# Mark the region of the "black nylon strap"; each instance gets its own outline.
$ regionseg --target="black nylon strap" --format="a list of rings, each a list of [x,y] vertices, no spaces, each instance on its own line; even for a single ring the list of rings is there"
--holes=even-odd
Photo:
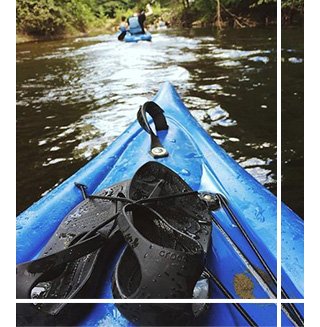
[[[150,154],[155,158],[159,158],[168,156],[168,153],[163,146],[160,141],[158,137],[151,128],[147,118],[147,112],[151,116],[153,120],[155,125],[156,131],[167,130],[169,128],[165,117],[163,113],[163,109],[154,102],[152,101],[148,101],[141,106],[137,114],[137,119],[141,127],[150,135],[151,139],[151,143]]]

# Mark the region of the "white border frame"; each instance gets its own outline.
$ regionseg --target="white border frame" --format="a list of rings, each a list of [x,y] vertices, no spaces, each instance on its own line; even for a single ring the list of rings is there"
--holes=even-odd
[[[184,303],[204,302],[211,303],[272,303],[277,304],[277,324],[281,327],[281,303],[305,303],[305,299],[281,299],[281,122],[281,5],[281,1],[277,0],[277,260],[277,299],[239,299],[231,300],[213,299],[205,301],[185,300],[131,300],[125,302],[132,303],[141,303],[145,302],[160,303],[173,303],[177,302]],[[1,82],[2,90],[7,90],[9,84],[15,85],[15,30],[15,15],[3,15],[1,22],[2,30],[6,32],[3,43],[8,45],[9,50],[3,48],[1,58],[5,65],[6,70],[2,73],[3,78]],[[6,162],[4,169],[10,171],[15,165],[15,87],[3,93],[4,110],[10,110],[13,115],[13,123],[8,137],[8,129],[2,131],[2,140],[12,139],[14,144],[9,143],[9,149],[5,148],[6,156],[11,158],[12,162]],[[313,26],[312,22],[318,23],[317,13],[320,13],[320,2],[305,0],[305,31],[305,43],[313,44],[317,42],[315,33],[319,26]],[[13,290],[15,284],[14,269],[9,268],[5,271],[6,275],[1,272],[1,281],[6,281],[2,286],[2,302],[7,304],[8,300],[15,305],[19,303],[33,303],[35,300],[16,300]],[[305,148],[305,153],[314,154],[315,145],[310,141],[318,140],[316,134],[318,128],[319,120],[315,119],[313,112],[310,116],[307,110],[307,101],[305,101],[305,144],[312,145]],[[318,212],[315,207],[318,200],[317,193],[305,191],[305,216],[318,220],[312,222],[313,238],[319,238],[315,233],[320,231]],[[314,82],[305,87],[305,99],[308,99],[308,107],[316,111],[320,110],[316,97],[319,92],[318,83]],[[314,69],[319,69],[319,60],[317,51],[311,51],[305,55],[306,62],[305,67],[305,86],[307,73],[312,76],[317,74]],[[42,303],[119,303],[119,300],[111,299],[82,299],[64,300],[43,300]],[[310,272],[305,269],[305,288],[309,298],[310,289],[316,293],[319,283],[315,286],[313,282],[319,280],[317,268]],[[4,249],[10,244],[11,251],[4,255],[4,260],[10,263],[9,267],[13,267],[15,260],[15,232],[12,239],[6,235],[1,239],[5,243]],[[314,161],[308,161],[305,166],[305,185],[309,182],[316,184],[314,173],[320,169]],[[319,321],[317,315],[317,306],[312,310],[306,310],[306,321],[313,322]],[[5,229],[15,230],[15,220],[10,213],[2,219],[10,220],[6,223]],[[15,12],[14,2],[10,1],[2,4],[5,12]],[[1,190],[3,199],[9,195],[15,194],[15,186]],[[315,244],[310,245],[305,236],[305,247],[312,251],[318,248]],[[4,185],[13,185],[13,177],[9,176],[4,180]],[[11,312],[10,316],[15,322],[15,314]],[[14,212],[15,205],[14,200],[12,207]],[[306,125],[313,126],[307,130]],[[15,175],[15,169],[12,174]],[[319,183],[319,175],[317,179]]]
[[[277,62],[277,326],[281,326],[281,304],[279,300],[281,299],[281,179],[282,175],[281,170],[281,148],[282,150],[281,143],[281,98],[282,100],[281,93],[281,33],[281,0],[277,0],[277,56],[276,54]]]

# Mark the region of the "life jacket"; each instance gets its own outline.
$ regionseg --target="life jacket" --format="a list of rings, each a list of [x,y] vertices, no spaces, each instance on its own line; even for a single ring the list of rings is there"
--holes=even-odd
[[[138,16],[133,16],[128,19],[129,27],[129,32],[132,34],[139,34],[144,33],[144,32],[139,22]]]
[[[120,25],[119,28],[120,32],[126,32],[126,27],[124,25]]]

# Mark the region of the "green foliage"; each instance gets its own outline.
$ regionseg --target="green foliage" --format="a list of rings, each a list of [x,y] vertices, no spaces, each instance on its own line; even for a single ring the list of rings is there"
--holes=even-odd
[[[121,17],[123,16],[127,18],[131,16],[135,13],[135,10],[133,9],[128,9],[124,11],[123,9],[117,9],[115,10],[115,14],[114,16],[117,22],[119,23],[121,21]]]
[[[281,3],[281,7],[284,9],[288,9],[300,11],[302,12],[304,7],[304,0],[283,0]]]
[[[257,6],[260,6],[266,4],[275,3],[278,1],[276,0],[255,0],[251,5],[250,7],[253,8]]]
[[[217,10],[217,0],[188,0],[190,5],[189,7],[189,11],[193,11],[193,16],[195,16],[200,20],[203,22],[212,22]],[[241,4],[248,2],[248,0],[220,0],[220,6],[224,8],[231,8],[236,7]]]
[[[69,0],[65,5],[65,13],[66,23],[81,31],[85,31],[87,26],[91,22],[95,19],[94,14],[90,8],[89,5],[84,2],[83,2],[76,0]]]
[[[33,35],[46,36],[63,34],[69,30],[75,29],[81,31],[85,31],[89,26],[98,25],[99,19],[102,23],[107,15],[111,15],[115,8],[121,4],[128,5],[129,2],[133,3],[133,0],[114,1],[98,0],[16,0],[16,9],[17,31]]]
[[[17,12],[16,16],[17,18],[17,29],[23,31],[29,34],[37,34],[41,35],[58,34],[64,31],[65,25],[65,20],[62,7],[57,5],[54,0],[43,1],[29,0],[17,0],[16,6]]]
[[[133,8],[134,7],[136,2],[131,0],[113,1],[105,1],[101,0],[97,2],[99,3],[99,5],[102,10],[104,15],[111,18],[115,18],[117,14],[117,12],[123,11],[124,12]]]
[[[100,26],[106,24],[107,20],[114,19],[119,22],[122,16],[129,17],[139,8],[145,8],[148,3],[152,3],[153,15],[148,18],[147,22],[152,24],[155,19],[161,16],[174,23],[179,23],[185,26],[190,26],[193,21],[197,20],[204,22],[212,23],[217,9],[217,0],[16,0],[16,9],[17,31],[33,35],[44,36],[58,35],[73,30],[85,31],[92,26]],[[264,10],[264,8],[273,8],[277,0],[220,0],[222,14],[226,15],[223,7],[235,13],[240,12],[248,13],[251,11]],[[281,0],[283,10],[290,11],[294,10],[303,13],[303,0]]]
[[[216,6],[216,0],[197,0],[199,1],[194,1],[192,4],[193,8],[194,8],[202,12],[204,12],[208,11],[212,12],[213,10]]]

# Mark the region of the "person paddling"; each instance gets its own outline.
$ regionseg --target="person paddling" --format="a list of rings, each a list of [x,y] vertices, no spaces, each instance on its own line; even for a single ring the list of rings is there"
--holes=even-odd
[[[118,39],[119,41],[123,41],[125,36],[127,32],[128,25],[126,21],[126,17],[124,16],[121,17],[121,22],[119,26],[120,34],[118,35]]]
[[[121,17],[121,22],[119,26],[120,33],[121,31],[122,33],[127,31],[128,25],[126,21],[126,17],[124,16]]]
[[[132,16],[128,18],[129,31],[132,35],[141,34],[145,34],[144,23],[147,17],[153,14],[153,12],[150,4],[147,4],[146,9],[147,10],[146,12],[142,9],[141,9]]]

